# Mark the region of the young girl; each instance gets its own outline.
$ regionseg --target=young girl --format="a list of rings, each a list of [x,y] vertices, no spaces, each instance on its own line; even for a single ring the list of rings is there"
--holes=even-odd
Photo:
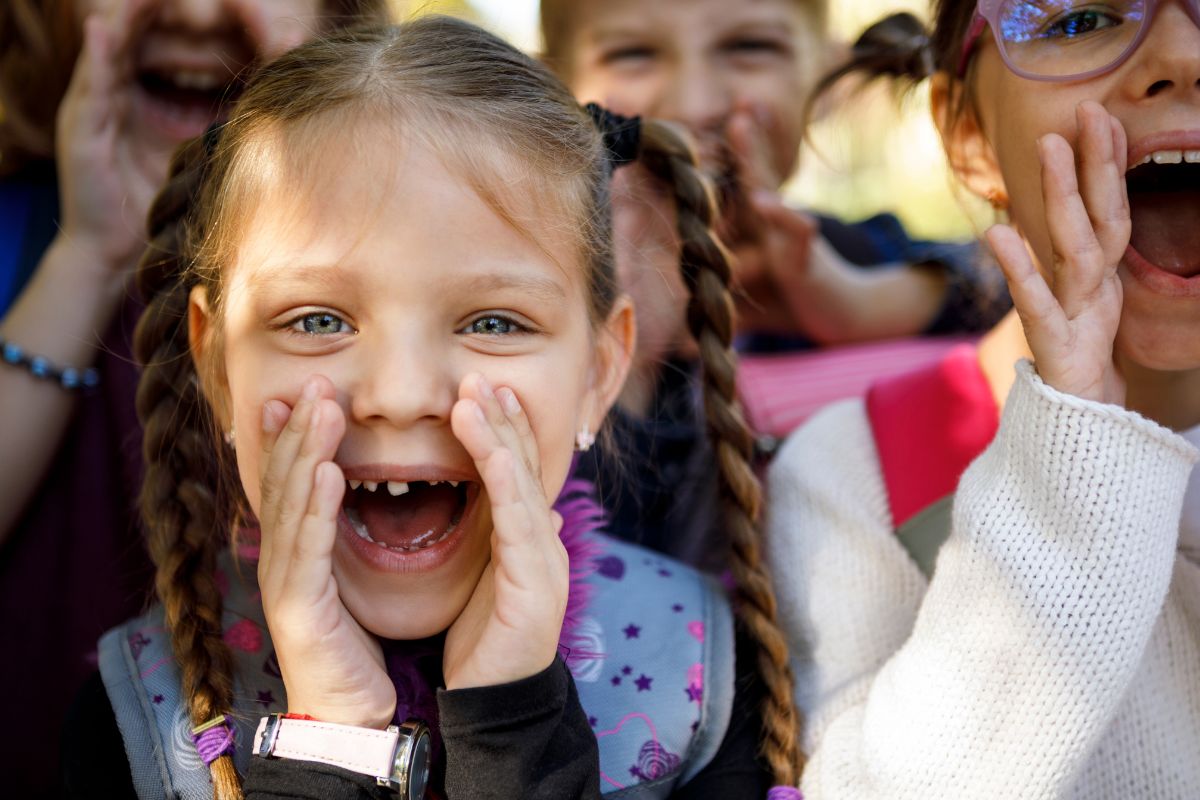
[[[1193,172],[1200,155],[1200,11],[1195,2],[1049,5],[990,0],[978,4],[940,3],[932,39],[895,35],[895,19],[876,31],[876,39],[909,44],[885,64],[935,64],[934,108],[952,164],[970,189],[1008,209],[1012,223],[989,231],[989,242],[1002,262],[1035,364],[1020,363],[1014,376],[983,374],[992,392],[1011,381],[995,440],[965,472],[955,494],[951,532],[926,577],[893,536],[893,519],[867,412],[860,401],[831,408],[788,442],[773,470],[770,534],[776,571],[791,577],[780,603],[797,653],[799,703],[806,715],[804,792],[809,798],[876,797],[1182,798],[1200,794],[1200,634],[1196,445],[1200,440],[1200,314],[1196,233],[1200,202]]]
[[[181,142],[202,132],[235,98],[245,74],[307,38],[355,20],[381,19],[386,0],[6,0],[0,4],[0,403],[0,453],[21,455],[0,473],[0,651],[38,653],[39,660],[5,659],[0,667],[0,684],[37,687],[10,700],[10,712],[26,720],[28,736],[52,739],[74,693],[95,668],[94,645],[100,633],[143,608],[152,572],[140,542],[135,506],[141,476],[140,433],[133,405],[137,377],[129,347],[140,305],[132,298],[128,279],[144,245],[144,219],[150,201],[166,177],[169,157]],[[58,751],[38,747],[9,770],[9,789],[23,797],[52,792]]]
[[[421,753],[419,719],[433,728],[431,797],[762,797],[767,787],[756,754],[761,719],[773,737],[765,753],[781,781],[794,779],[794,734],[786,660],[756,548],[757,484],[747,464],[749,437],[734,404],[728,263],[711,231],[712,201],[682,139],[660,124],[637,125],[610,117],[605,141],[564,87],[528,57],[466,23],[429,18],[398,28],[329,37],[284,56],[252,82],[209,154],[193,144],[151,215],[155,243],[141,277],[149,305],[136,339],[145,370],[139,393],[148,470],[142,498],[162,606],[106,635],[100,647],[104,690],[83,703],[88,740],[119,726],[138,794],[237,797],[240,770],[247,795],[350,797],[377,779],[406,786],[391,762],[398,736],[381,732],[394,721]],[[729,605],[708,580],[674,562],[592,534],[593,516],[570,491],[559,501],[575,449],[588,449],[623,381],[634,339],[631,305],[614,288],[606,205],[611,162],[636,158],[675,192],[694,334],[704,347],[707,397],[741,592],[739,614],[760,642],[767,689],[761,717],[753,644],[736,658]],[[231,543],[257,564],[257,584],[222,551]],[[423,760],[406,765],[409,797],[422,796]],[[364,765],[348,758],[370,746],[386,748],[380,760]]]
[[[824,38],[826,4],[817,0],[768,0],[735,4],[720,0],[662,0],[649,6],[630,0],[543,0],[540,6],[546,58],[582,101],[600,101],[623,113],[648,115],[684,123],[700,144],[702,164],[722,189],[725,240],[731,244],[739,292],[738,326],[747,350],[777,350],[911,335],[986,330],[1006,308],[998,272],[977,270],[977,247],[912,241],[895,218],[885,214],[855,225],[786,208],[777,192],[795,168],[803,131],[805,98],[830,45]],[[648,206],[623,214],[624,196],[616,204],[619,277],[639,310],[639,347],[616,424],[624,475],[586,458],[581,467],[605,490],[617,519],[637,519],[643,544],[709,567],[718,567],[721,553],[712,547],[707,520],[711,518],[707,454],[693,412],[682,307],[686,296],[672,276],[669,214],[655,209],[653,195],[624,174],[617,189]],[[854,363],[832,380],[857,386]]]

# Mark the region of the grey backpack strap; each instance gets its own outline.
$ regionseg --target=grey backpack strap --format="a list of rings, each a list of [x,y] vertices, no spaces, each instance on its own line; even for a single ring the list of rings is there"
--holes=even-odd
[[[928,506],[905,522],[896,532],[899,541],[927,579],[932,577],[938,553],[942,545],[950,535],[952,527],[952,511],[954,495],[953,492]]]

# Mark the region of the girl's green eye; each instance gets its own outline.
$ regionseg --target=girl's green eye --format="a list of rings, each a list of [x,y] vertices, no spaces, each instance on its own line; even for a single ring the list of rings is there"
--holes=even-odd
[[[349,330],[349,325],[339,317],[333,314],[325,312],[307,314],[298,319],[293,325],[293,329],[310,335],[331,335],[345,332]]]
[[[515,322],[505,317],[493,315],[478,318],[470,323],[465,329],[466,333],[489,336],[501,336],[519,332],[524,329]]]

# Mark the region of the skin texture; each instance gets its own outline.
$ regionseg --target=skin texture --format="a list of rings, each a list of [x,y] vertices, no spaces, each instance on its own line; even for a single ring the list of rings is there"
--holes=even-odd
[[[1067,84],[1024,80],[1007,71],[990,36],[981,40],[972,90],[978,112],[958,117],[948,114],[955,88],[943,75],[935,86],[935,108],[952,163],[969,188],[982,196],[999,188],[1011,198],[1011,226],[994,227],[988,237],[1004,268],[1041,376],[1057,389],[1091,399],[1125,404],[1177,429],[1200,423],[1200,340],[1194,335],[1200,320],[1200,297],[1167,294],[1135,276],[1123,259],[1131,232],[1124,178],[1128,154],[1156,133],[1200,131],[1200,31],[1179,2],[1162,4],[1142,45],[1123,65],[1104,75]]]
[[[557,535],[561,522],[549,507],[567,477],[576,431],[598,429],[624,378],[634,337],[631,306],[622,298],[599,327],[588,318],[581,259],[572,242],[547,236],[536,242],[507,223],[426,147],[374,132],[324,163],[309,180],[275,182],[238,245],[219,319],[200,288],[193,295],[190,338],[202,367],[219,339],[220,365],[211,396],[235,429],[238,467],[247,498],[263,527],[263,554],[258,569],[267,619],[279,654],[291,710],[327,720],[382,727],[390,720],[396,699],[374,636],[402,639],[424,637],[448,629],[444,666],[448,688],[498,684],[537,674],[554,660],[568,589],[567,558]],[[483,484],[478,509],[451,558],[433,568],[404,573],[375,570],[354,553],[337,522],[347,472],[377,464],[430,467]],[[518,211],[536,232],[562,229],[532,204]],[[304,333],[304,314],[336,314],[332,332]],[[500,333],[480,332],[482,319]]]
[[[824,46],[802,4],[791,0],[755,0],[741,4],[710,0],[665,0],[651,4],[622,0],[584,0],[574,8],[564,74],[580,101],[596,101],[626,115],[643,115],[683,123],[696,140],[704,167],[721,183],[731,186],[721,235],[733,251],[739,289],[738,324],[748,330],[804,335],[821,343],[832,344],[916,333],[925,328],[939,307],[945,283],[936,272],[919,267],[863,271],[846,262],[817,233],[812,217],[785,207],[777,191],[794,169],[803,131],[803,100],[824,56]],[[681,330],[683,299],[677,293],[655,296],[654,290],[670,289],[670,281],[654,278],[627,285],[639,308],[674,307],[669,319]],[[639,241],[622,239],[618,228],[618,259],[631,261],[627,275],[643,269],[663,273],[653,259],[642,265]],[[664,325],[647,319],[643,327]]]
[[[191,114],[186,121],[172,120],[151,103],[135,79],[139,70],[148,67],[169,71],[188,68],[232,75],[255,61],[269,60],[317,31],[320,0],[82,0],[75,6],[84,41],[71,82],[58,110],[56,159],[60,196],[59,231],[39,264],[32,279],[0,324],[0,335],[58,364],[86,367],[94,361],[97,338],[107,329],[127,289],[127,279],[145,243],[144,221],[152,197],[165,178],[169,156],[181,141],[204,130],[212,116]],[[45,474],[70,418],[75,397],[14,369],[0,371],[0,402],[8,411],[0,422],[0,450],[25,453],[25,469],[5,471],[0,478],[0,543],[4,540]]]

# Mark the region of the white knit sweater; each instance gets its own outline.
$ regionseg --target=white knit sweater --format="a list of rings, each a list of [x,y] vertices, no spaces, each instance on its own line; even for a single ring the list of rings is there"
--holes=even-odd
[[[769,546],[783,620],[794,649],[798,702],[805,716],[804,750],[812,755],[802,783],[806,800],[1030,800],[1037,798],[1105,800],[1197,800],[1200,796],[1200,572],[1195,549],[1179,548],[1181,507],[1197,451],[1183,438],[1131,412],[1063,395],[1042,384],[1028,364],[1021,364],[995,441],[962,477],[953,512],[954,532],[941,549],[933,579],[928,583],[895,538],[882,476],[862,401],[847,401],[823,411],[787,442],[770,473]]]

